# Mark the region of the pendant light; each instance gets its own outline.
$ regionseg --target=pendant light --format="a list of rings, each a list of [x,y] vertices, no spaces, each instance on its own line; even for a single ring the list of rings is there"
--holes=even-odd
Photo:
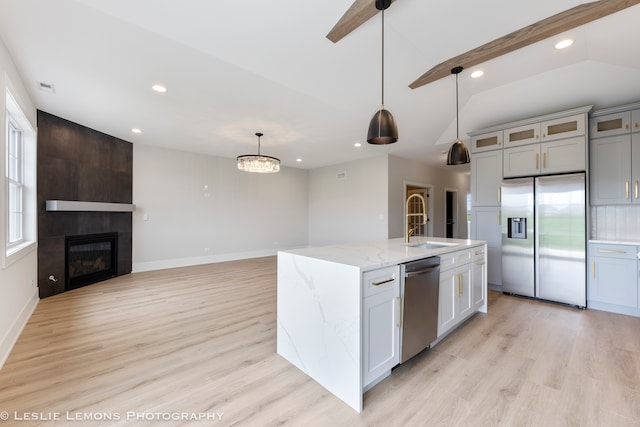
[[[242,155],[237,157],[237,168],[242,171],[254,173],[275,173],[280,171],[280,160],[274,157],[266,156],[260,154],[260,139],[263,134],[258,132],[254,134],[258,137],[258,155]]]
[[[388,144],[396,142],[398,138],[398,131],[396,122],[391,112],[385,108],[384,103],[384,10],[390,6],[392,0],[375,0],[375,7],[382,12],[382,99],[382,103],[370,121],[367,138],[367,143],[378,145]]]
[[[464,143],[459,139],[458,96],[458,75],[463,69],[462,65],[452,68],[451,73],[455,74],[456,82],[456,139],[448,151],[447,160],[447,165],[457,165],[470,163],[470,158],[468,150]]]

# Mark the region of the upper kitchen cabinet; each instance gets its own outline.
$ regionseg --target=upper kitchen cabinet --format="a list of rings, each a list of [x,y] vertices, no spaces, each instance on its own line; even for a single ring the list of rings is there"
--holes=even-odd
[[[501,182],[503,174],[502,169],[503,165],[502,150],[488,151],[490,152],[475,153],[471,155],[471,200],[473,206],[500,206],[500,196]]]
[[[640,103],[628,105],[594,112],[590,120],[591,139],[590,144],[590,201],[592,205],[640,204]]]
[[[499,131],[494,131],[476,135],[471,137],[471,152],[474,153],[486,151],[494,150],[502,148],[503,140],[503,131],[501,130]]]
[[[599,138],[591,141],[590,153],[591,163],[590,200],[592,205],[611,205],[635,203],[640,203],[640,133],[631,135],[618,135],[605,138]]]
[[[570,138],[580,136],[584,136],[586,127],[587,119],[585,112],[581,114],[577,114],[567,117],[565,117],[543,121],[540,125],[541,134],[541,141],[552,141],[560,139]]]
[[[592,139],[636,132],[640,132],[640,103],[636,103],[623,106],[600,110],[593,113],[590,120],[590,136]]]

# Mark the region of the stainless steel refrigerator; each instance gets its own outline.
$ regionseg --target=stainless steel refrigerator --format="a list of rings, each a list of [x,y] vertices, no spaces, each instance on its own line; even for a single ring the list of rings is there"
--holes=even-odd
[[[502,180],[502,283],[504,292],[564,303],[581,307],[586,307],[586,218],[585,173],[509,179]]]

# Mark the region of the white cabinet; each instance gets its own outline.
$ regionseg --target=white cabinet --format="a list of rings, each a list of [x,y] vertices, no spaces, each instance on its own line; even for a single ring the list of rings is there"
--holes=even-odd
[[[505,149],[503,153],[503,175],[505,178],[509,177],[513,177],[537,175],[540,173],[540,144],[532,144]]]
[[[504,132],[505,143],[504,144],[505,148],[535,143],[540,142],[540,123],[533,123],[506,129]]]
[[[600,115],[594,115],[590,120],[590,138],[596,138],[605,137],[622,134],[628,134],[631,130],[632,127],[631,122],[631,111],[624,111],[610,114]]]
[[[571,115],[571,116],[524,124],[504,130],[504,147],[506,148],[523,145],[569,138],[585,135],[586,122],[586,118],[584,114]]]
[[[471,154],[471,198],[473,206],[500,206],[500,196],[501,182],[503,175],[503,154],[502,150],[496,150],[487,152]]]
[[[471,221],[472,239],[477,240],[482,240],[487,242],[486,266],[488,283],[494,285],[501,286],[502,268],[502,251],[501,253],[502,244],[501,207],[481,207],[479,208],[472,208]]]
[[[502,148],[503,134],[503,130],[497,131],[489,132],[477,135],[471,137],[471,152],[474,153]]]
[[[446,254],[441,256],[441,265],[438,312],[438,337],[441,337],[451,330],[486,304],[486,279],[485,270],[473,270],[474,256],[476,261],[484,260],[485,252],[485,245],[470,249]],[[479,283],[472,282],[477,274]],[[474,294],[475,287],[482,288]]]
[[[598,139],[591,141],[591,171],[590,192],[592,205],[612,205],[619,204],[640,203],[640,134],[627,134]]]
[[[571,116],[560,118],[552,119],[541,122],[540,126],[541,136],[541,141],[543,142],[575,137],[585,135],[586,125],[586,118],[585,114],[577,114]]]
[[[395,266],[363,273],[363,309],[362,314],[363,336],[363,386],[365,387],[379,378],[387,375],[390,370],[400,362],[400,294],[400,266]]]
[[[505,149],[504,155],[503,177],[512,177],[582,171],[586,170],[586,140],[584,135],[578,137],[555,140],[538,144],[531,144]]]
[[[637,246],[612,244],[592,243],[589,248],[590,256],[590,270],[588,293],[588,306],[598,308],[599,303],[634,309],[640,308],[638,301],[638,269]]]
[[[471,283],[472,287],[471,291],[472,299],[472,307],[474,311],[483,306],[486,301],[487,260],[486,259],[487,254],[484,248],[480,248],[473,251],[474,255],[473,256],[471,270]]]

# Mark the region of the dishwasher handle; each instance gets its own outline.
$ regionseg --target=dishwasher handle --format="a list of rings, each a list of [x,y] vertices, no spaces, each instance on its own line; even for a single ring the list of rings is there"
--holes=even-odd
[[[436,264],[436,266],[429,267],[424,269],[417,270],[405,273],[405,277],[407,278],[412,277],[423,275],[425,275],[433,272],[439,270],[440,266]]]

